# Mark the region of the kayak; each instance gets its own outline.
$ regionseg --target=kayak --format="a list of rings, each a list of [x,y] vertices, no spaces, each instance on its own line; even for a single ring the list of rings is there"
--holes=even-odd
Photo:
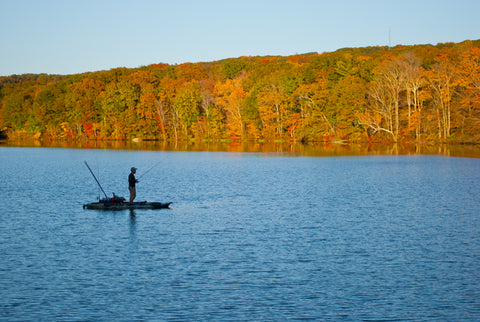
[[[107,210],[114,210],[137,209],[162,209],[169,208],[171,202],[166,203],[156,202],[147,202],[147,201],[128,203],[129,202],[124,202],[98,201],[100,202],[95,202],[83,205],[83,209]]]
[[[82,205],[84,209],[108,210],[143,209],[160,209],[169,208],[171,202],[166,203],[156,202],[149,202],[145,201],[139,202],[134,202],[130,203],[123,197],[118,196],[113,193],[113,198],[108,197],[95,175],[86,161],[85,160],[85,164],[97,183],[101,190],[106,197],[98,200],[100,201]]]

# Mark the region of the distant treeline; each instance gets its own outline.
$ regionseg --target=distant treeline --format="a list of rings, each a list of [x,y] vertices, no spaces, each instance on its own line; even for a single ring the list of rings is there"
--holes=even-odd
[[[244,57],[205,63],[188,63],[179,65],[157,64],[133,69],[123,68],[73,75],[26,74],[0,78],[0,131],[13,138],[18,136],[102,140],[119,140],[136,138],[169,141],[205,140],[210,141],[229,139],[237,140],[348,141],[388,141],[480,143],[480,40],[446,44],[386,47],[347,48],[330,53],[312,53],[292,56]]]

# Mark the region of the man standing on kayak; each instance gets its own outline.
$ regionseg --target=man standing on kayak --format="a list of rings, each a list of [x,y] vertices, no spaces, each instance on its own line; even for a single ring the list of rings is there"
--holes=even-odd
[[[131,173],[130,173],[128,178],[130,195],[129,203],[132,203],[136,196],[136,188],[135,186],[138,181],[135,177],[135,174],[137,169],[134,167],[131,168]]]

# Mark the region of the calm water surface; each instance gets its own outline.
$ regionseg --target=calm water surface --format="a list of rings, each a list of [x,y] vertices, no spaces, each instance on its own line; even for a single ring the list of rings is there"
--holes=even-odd
[[[410,156],[289,157],[282,154],[191,152],[172,152],[0,147],[1,176],[0,231],[0,321],[135,320],[189,320],[194,321],[231,320],[356,320],[469,321],[480,319],[480,159],[416,155]],[[107,193],[128,196],[127,177],[131,166],[137,166],[137,178],[154,166],[140,181],[137,190],[137,200],[173,202],[171,210],[147,210],[108,212],[83,209],[82,205],[95,200],[101,193],[83,160],[88,161]]]

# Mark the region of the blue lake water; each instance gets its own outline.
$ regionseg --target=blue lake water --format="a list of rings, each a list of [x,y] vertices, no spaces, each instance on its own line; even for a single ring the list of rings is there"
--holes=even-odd
[[[357,320],[465,321],[480,320],[480,159],[417,155],[401,156],[292,157],[284,154],[199,152],[138,151],[0,147],[1,182],[0,229],[0,320],[11,321],[161,320],[196,321],[229,320],[267,321],[296,320]],[[106,192],[128,197],[127,180],[130,167],[137,166],[137,178],[150,169],[139,181],[136,200],[173,202],[171,210],[101,211],[83,209],[83,203],[92,202],[102,194],[84,164],[84,159],[89,163]]]

